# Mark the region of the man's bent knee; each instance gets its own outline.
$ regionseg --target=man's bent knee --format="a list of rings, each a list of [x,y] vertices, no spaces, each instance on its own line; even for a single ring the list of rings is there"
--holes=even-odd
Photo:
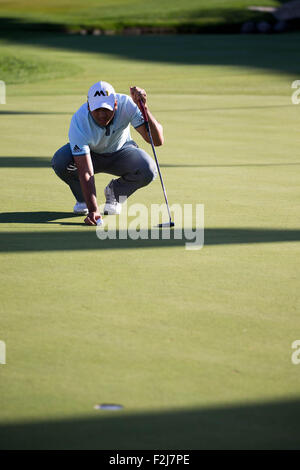
[[[52,158],[51,163],[52,167],[56,174],[60,175],[66,173],[68,169],[68,165],[69,165],[73,163],[73,158],[69,148],[69,145],[67,144],[56,151]]]
[[[143,186],[145,186],[149,184],[155,179],[157,175],[157,171],[155,167],[153,166],[149,166],[142,171],[142,180]]]

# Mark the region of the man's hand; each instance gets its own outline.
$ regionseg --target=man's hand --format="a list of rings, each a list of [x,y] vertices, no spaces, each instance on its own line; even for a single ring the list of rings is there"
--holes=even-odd
[[[142,101],[147,111],[147,95],[145,90],[141,88],[134,86],[132,87],[130,87],[130,93],[133,100],[138,106],[141,111],[142,111],[141,107],[140,106],[140,101]]]
[[[84,219],[85,224],[90,225],[97,225],[97,220],[102,218],[99,212],[100,211],[95,211],[97,212],[89,212],[88,216]]]

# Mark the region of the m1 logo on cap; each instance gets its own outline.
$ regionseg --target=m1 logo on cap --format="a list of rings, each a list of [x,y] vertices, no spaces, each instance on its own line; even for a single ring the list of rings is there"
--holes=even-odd
[[[101,89],[100,93],[99,91],[96,91],[95,95],[94,93],[94,97],[99,96],[109,96],[109,92],[110,91],[106,90],[106,95]]]

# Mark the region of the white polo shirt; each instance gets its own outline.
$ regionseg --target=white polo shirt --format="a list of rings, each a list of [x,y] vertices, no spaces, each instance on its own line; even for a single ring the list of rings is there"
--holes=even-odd
[[[144,122],[143,116],[138,107],[128,95],[122,94],[116,94],[117,104],[117,108],[112,122],[106,127],[99,126],[94,120],[88,109],[87,103],[83,104],[72,117],[69,132],[69,138],[72,154],[78,156],[88,154],[92,151],[99,154],[115,152],[119,150],[128,142],[132,140],[130,133],[130,124],[136,128],[142,125]]]

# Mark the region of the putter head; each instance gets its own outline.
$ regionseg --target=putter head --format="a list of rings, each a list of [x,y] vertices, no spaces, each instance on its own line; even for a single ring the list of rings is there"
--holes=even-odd
[[[173,227],[175,226],[175,223],[171,221],[170,222],[158,224],[157,226],[158,228]]]

